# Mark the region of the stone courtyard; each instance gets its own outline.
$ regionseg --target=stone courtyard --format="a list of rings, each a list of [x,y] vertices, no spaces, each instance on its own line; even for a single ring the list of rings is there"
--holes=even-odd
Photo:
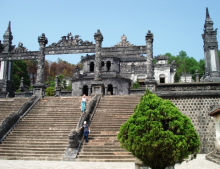
[[[0,160],[0,168],[3,169],[88,169],[86,168],[93,169],[134,169],[135,167],[134,163],[132,162],[74,162],[54,161],[53,162],[47,161],[34,161],[14,160]],[[175,165],[175,169],[209,169],[207,168],[215,169],[219,169],[219,165],[215,163],[209,161],[205,159],[205,154],[198,154],[196,159],[192,161],[186,162],[188,163],[184,162],[181,164],[177,164]]]

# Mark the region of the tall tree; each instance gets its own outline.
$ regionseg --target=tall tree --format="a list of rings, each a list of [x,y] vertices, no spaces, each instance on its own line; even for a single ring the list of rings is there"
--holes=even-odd
[[[35,84],[37,75],[37,61],[35,60],[25,60],[25,61],[27,65],[28,75],[29,73],[32,85]]]
[[[23,79],[24,85],[29,86],[30,86],[30,78],[28,73],[27,68],[26,62],[22,60],[17,60],[19,61],[13,61],[12,77],[13,82],[14,84],[15,90],[19,90],[18,89],[20,85],[20,81],[22,77],[23,77]]]

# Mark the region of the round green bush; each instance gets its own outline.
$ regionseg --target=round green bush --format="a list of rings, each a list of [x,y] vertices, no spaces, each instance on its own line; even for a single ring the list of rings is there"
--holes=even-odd
[[[181,163],[185,159],[189,157],[189,155],[196,154],[199,150],[200,143],[199,138],[190,119],[186,116],[181,113],[175,105],[168,100],[164,100],[160,98],[153,94],[148,94],[149,92],[148,90],[145,95],[141,98],[140,102],[136,107],[132,116],[120,127],[120,131],[118,135],[118,139],[121,144],[121,146],[129,151],[136,157],[141,160],[144,164],[154,169],[160,169],[164,168],[168,166],[174,166],[176,162]]]

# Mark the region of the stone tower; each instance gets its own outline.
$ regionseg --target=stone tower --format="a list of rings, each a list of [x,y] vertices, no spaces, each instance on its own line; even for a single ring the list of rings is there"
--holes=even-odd
[[[12,77],[12,68],[13,62],[11,61],[1,61],[0,64],[1,64],[0,67],[1,68],[0,73],[0,83],[5,83],[4,84],[2,88],[2,94],[1,98],[4,95],[9,95],[7,96],[12,97],[14,96],[13,92]],[[9,21],[8,27],[3,37],[4,38],[3,43],[3,48],[2,53],[9,53],[13,50],[14,46],[12,46],[12,42],[13,38],[11,30],[11,22]],[[1,84],[0,85],[1,87]]]
[[[204,43],[204,50],[205,68],[206,69],[204,81],[207,82],[220,82],[220,68],[219,63],[218,50],[217,33],[217,29],[213,30],[213,22],[210,17],[209,15],[208,8],[206,8],[206,18],[204,26],[204,32],[202,35],[202,36]]]

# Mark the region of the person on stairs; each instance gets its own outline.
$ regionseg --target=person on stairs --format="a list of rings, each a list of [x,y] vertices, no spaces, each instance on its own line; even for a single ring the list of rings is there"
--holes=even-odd
[[[88,124],[87,125],[86,121],[84,121],[84,125],[80,128],[79,129],[80,131],[83,127],[84,129],[84,134],[83,134],[86,144],[88,141],[88,136],[90,132],[90,128]]]
[[[86,101],[87,99],[85,94],[84,94],[81,101],[81,110],[83,114],[85,111]]]

